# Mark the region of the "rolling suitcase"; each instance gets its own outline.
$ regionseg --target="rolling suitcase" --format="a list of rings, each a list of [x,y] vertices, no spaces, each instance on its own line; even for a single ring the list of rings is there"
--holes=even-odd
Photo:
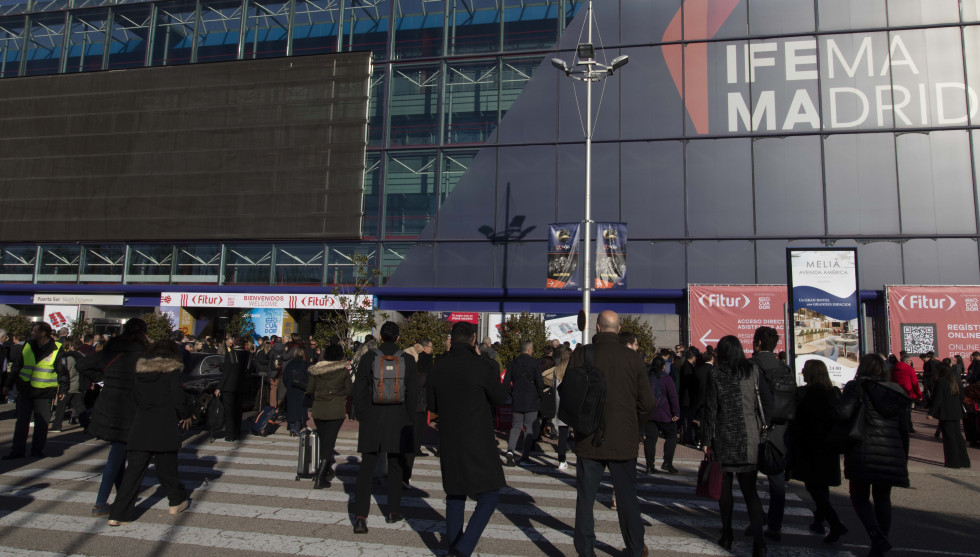
[[[319,462],[319,438],[315,431],[306,428],[299,433],[299,444],[296,481],[303,479],[309,479],[315,476]]]

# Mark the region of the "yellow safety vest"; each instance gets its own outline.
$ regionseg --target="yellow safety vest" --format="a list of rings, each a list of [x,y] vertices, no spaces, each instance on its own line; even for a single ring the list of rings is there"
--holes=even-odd
[[[20,371],[20,379],[26,382],[29,382],[32,388],[42,389],[47,388],[57,388],[58,384],[57,372],[55,370],[55,361],[61,347],[61,343],[55,342],[56,347],[55,350],[40,362],[36,362],[36,358],[29,343],[25,343],[23,350],[23,360],[24,364]]]

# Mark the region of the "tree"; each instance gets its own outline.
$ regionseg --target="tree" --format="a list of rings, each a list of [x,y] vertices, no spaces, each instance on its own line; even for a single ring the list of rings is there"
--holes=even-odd
[[[656,337],[653,334],[652,328],[649,323],[642,321],[638,316],[620,315],[620,332],[634,333],[637,337],[639,345],[639,350],[644,356],[646,362],[650,363],[657,352],[655,342]]]
[[[233,315],[229,321],[227,333],[233,336],[240,336],[247,342],[254,339],[255,331],[255,326],[249,310],[240,310]]]
[[[440,315],[427,312],[416,312],[404,323],[400,327],[400,339],[398,343],[401,348],[407,348],[428,338],[433,344],[433,354],[436,355],[445,352],[445,344],[444,340],[451,330],[451,324],[442,319]]]
[[[506,322],[501,327],[501,344],[497,352],[502,366],[506,367],[515,358],[520,354],[520,345],[523,340],[531,340],[534,344],[534,357],[540,357],[543,353],[543,349],[547,341],[547,330],[542,316],[534,316],[523,311],[521,314],[509,316]]]
[[[150,312],[142,315],[140,318],[147,324],[147,334],[150,340],[154,342],[171,339],[175,326],[169,314],[163,313]]]
[[[368,256],[364,254],[354,254],[351,258],[354,284],[342,290],[335,286],[330,293],[338,299],[339,310],[324,312],[326,316],[320,323],[314,335],[319,344],[326,346],[328,339],[336,335],[349,354],[354,335],[359,332],[370,331],[375,323],[375,313],[372,301],[372,296],[368,290],[375,282],[381,271],[370,266]],[[387,318],[385,314],[381,314],[382,318]]]
[[[79,317],[81,318],[74,319],[69,322],[70,335],[72,338],[81,340],[86,334],[94,334],[94,325],[89,319]]]
[[[30,333],[34,323],[26,317],[21,315],[4,315],[0,317],[0,329],[4,330],[11,336],[18,334],[22,334],[26,338]]]

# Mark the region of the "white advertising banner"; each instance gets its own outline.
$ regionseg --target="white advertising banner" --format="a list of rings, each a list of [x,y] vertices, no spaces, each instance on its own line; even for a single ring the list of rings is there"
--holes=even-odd
[[[45,305],[43,319],[47,323],[56,331],[63,327],[68,327],[72,322],[78,318],[79,307],[76,305]]]
[[[319,309],[338,310],[343,309],[345,304],[358,304],[368,310],[374,309],[374,298],[370,295],[355,296],[347,294],[304,295],[249,293],[207,293],[163,292],[160,299],[160,306],[199,307],[254,308],[304,309]]]
[[[124,302],[124,295],[77,294],[34,294],[33,300],[33,304],[82,305],[113,306],[121,306]]]

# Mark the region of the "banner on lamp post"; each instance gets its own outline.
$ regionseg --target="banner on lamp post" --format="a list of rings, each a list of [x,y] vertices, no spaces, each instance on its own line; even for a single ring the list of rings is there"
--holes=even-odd
[[[548,247],[546,288],[555,289],[576,289],[580,287],[579,268],[579,259],[580,223],[556,223],[549,226],[549,238]]]
[[[840,386],[854,378],[862,349],[857,253],[856,248],[819,248],[803,249],[787,248],[790,315],[793,336],[790,348],[798,383],[802,385],[802,368],[808,360],[820,360],[826,365],[832,382]]]
[[[627,227],[626,223],[597,223],[595,254],[595,271],[594,288],[599,289],[626,288],[626,259]]]

